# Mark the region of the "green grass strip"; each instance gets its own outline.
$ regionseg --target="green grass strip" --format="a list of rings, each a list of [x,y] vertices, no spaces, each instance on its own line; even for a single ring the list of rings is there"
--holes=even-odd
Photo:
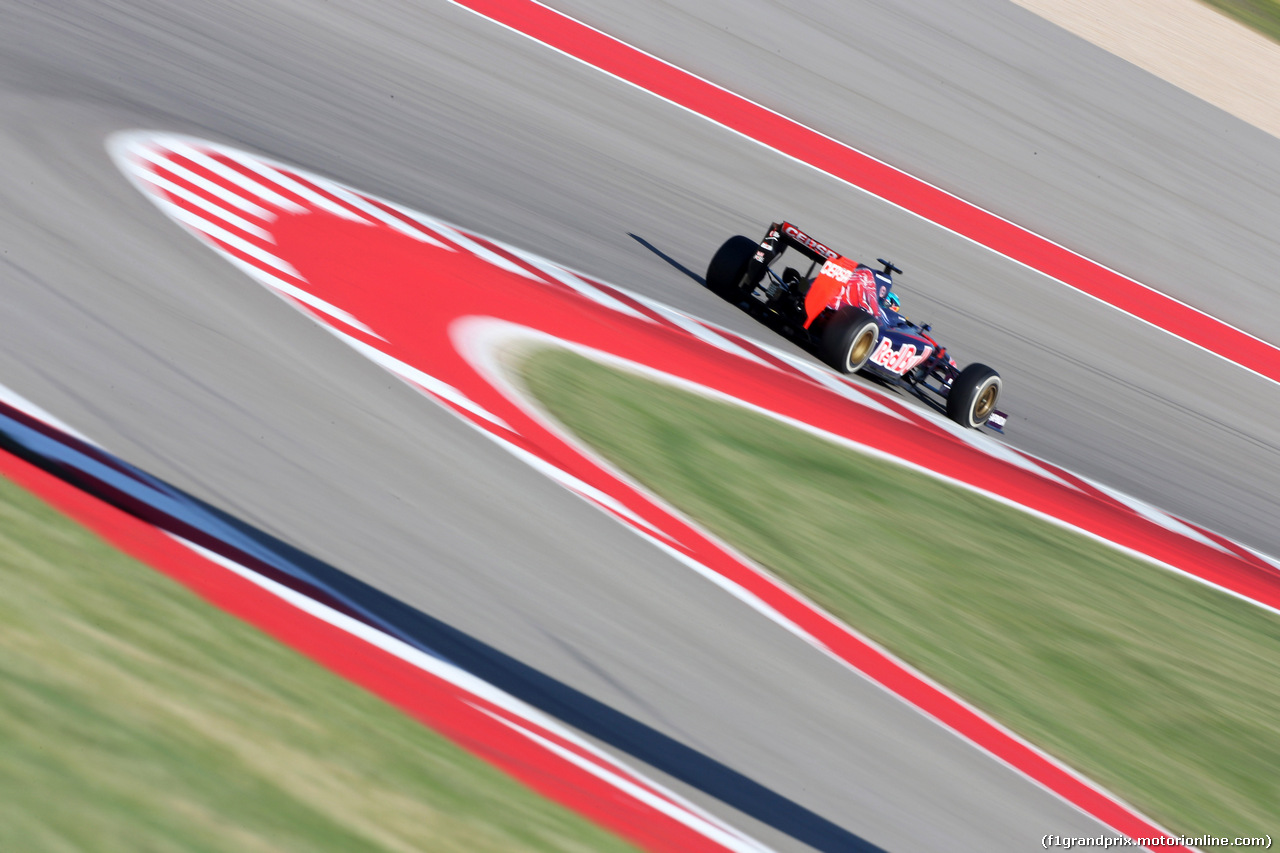
[[[1241,23],[1276,41],[1280,41],[1280,3],[1275,0],[1201,0],[1208,5],[1237,20]]]
[[[621,468],[851,625],[1172,829],[1191,835],[1259,834],[1280,828],[1280,617],[968,491],[836,445],[763,416],[605,367],[566,352],[542,351],[522,364],[525,381],[550,413]]]
[[[363,690],[201,600],[176,583],[112,548],[10,482],[0,481],[0,851],[47,851],[216,851],[288,853],[391,851],[587,851],[632,849],[617,838],[526,788]]]

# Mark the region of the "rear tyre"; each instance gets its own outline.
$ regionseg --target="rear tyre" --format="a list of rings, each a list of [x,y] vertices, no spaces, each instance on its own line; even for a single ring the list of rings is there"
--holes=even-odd
[[[713,292],[725,299],[736,302],[748,288],[746,280],[748,265],[760,247],[756,242],[747,237],[739,235],[730,238],[720,247],[711,260],[706,275],[706,285]]]
[[[822,360],[840,372],[847,374],[855,373],[864,366],[874,351],[879,338],[879,326],[876,321],[866,310],[845,306],[830,318],[821,332],[817,351]]]
[[[979,363],[974,363],[964,368],[953,382],[946,400],[947,416],[964,427],[979,428],[985,424],[996,407],[1001,388],[1001,378],[994,369]]]

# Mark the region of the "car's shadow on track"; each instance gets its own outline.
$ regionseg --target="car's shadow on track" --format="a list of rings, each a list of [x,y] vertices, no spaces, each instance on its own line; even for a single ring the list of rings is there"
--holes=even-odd
[[[364,582],[88,444],[0,402],[0,452],[8,452],[135,517],[235,561],[271,579],[450,662],[600,742],[678,780],[816,850],[869,852],[882,849],[728,766],[575,689],[431,615],[414,608]]]
[[[702,286],[706,287],[706,281],[704,277],[696,273],[662,251],[643,238],[633,233],[628,232],[628,236],[645,248],[670,265]]]

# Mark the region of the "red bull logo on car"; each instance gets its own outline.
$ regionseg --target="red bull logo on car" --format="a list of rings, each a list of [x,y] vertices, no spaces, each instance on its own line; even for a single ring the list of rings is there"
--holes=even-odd
[[[926,344],[921,352],[917,352],[915,343],[906,343],[899,349],[895,349],[895,342],[886,336],[880,343],[870,358],[870,361],[898,375],[902,375],[927,359],[934,349]]]

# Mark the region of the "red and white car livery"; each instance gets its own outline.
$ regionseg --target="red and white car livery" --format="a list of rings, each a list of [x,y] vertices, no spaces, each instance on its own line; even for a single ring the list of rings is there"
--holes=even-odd
[[[985,426],[1002,432],[1007,417],[995,408],[1002,385],[998,372],[977,362],[962,369],[930,335],[930,326],[918,326],[899,313],[892,275],[902,271],[882,258],[878,270],[839,254],[789,222],[773,223],[759,243],[743,235],[730,238],[718,249],[707,270],[706,283],[711,290],[740,306],[771,327],[810,349],[815,355],[843,373],[863,372],[904,387],[963,425],[974,428]],[[778,260],[788,256],[798,259],[796,268]]]

